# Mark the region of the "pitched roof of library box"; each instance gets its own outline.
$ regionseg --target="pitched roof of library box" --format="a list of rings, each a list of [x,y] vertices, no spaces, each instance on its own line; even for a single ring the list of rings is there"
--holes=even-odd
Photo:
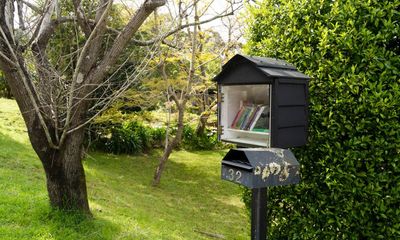
[[[272,58],[242,55],[237,54],[229,60],[222,68],[222,71],[213,80],[221,84],[229,83],[229,84],[272,83],[275,78],[282,78],[299,79],[306,80],[310,78],[306,75],[297,71],[296,67],[282,60]]]

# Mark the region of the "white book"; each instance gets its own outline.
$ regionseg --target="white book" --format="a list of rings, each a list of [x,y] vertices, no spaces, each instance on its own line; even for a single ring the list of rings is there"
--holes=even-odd
[[[251,131],[253,129],[257,122],[264,110],[267,106],[263,106],[261,107],[260,107],[253,120],[252,124],[250,126],[249,130]]]

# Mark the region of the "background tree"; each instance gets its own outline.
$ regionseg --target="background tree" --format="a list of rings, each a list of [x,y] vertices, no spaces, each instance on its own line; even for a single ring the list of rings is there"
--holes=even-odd
[[[264,0],[249,8],[250,21],[247,49],[248,54],[280,58],[288,61],[310,76],[310,133],[308,146],[294,151],[301,164],[301,182],[298,186],[270,188],[268,200],[271,239],[395,239],[400,237],[400,212],[398,207],[400,203],[400,117],[400,65],[399,31],[400,29],[399,1],[341,1],[312,1]]]
[[[186,108],[186,104],[189,99],[191,94],[193,81],[195,73],[195,69],[197,49],[198,33],[197,34],[198,28],[197,23],[199,22],[198,7],[197,1],[194,1],[193,4],[194,18],[194,22],[197,24],[193,26],[193,30],[192,34],[188,29],[188,34],[191,45],[191,55],[189,59],[189,66],[186,77],[187,77],[187,80],[179,83],[175,86],[167,82],[167,93],[174,102],[178,112],[177,124],[177,128],[175,136],[171,141],[166,141],[166,145],[162,156],[159,161],[159,164],[155,172],[152,185],[154,186],[158,186],[167,161],[174,148],[181,142],[183,132],[184,124],[184,115]],[[161,63],[161,70],[164,80],[168,81],[169,76],[168,75],[165,68],[165,63]],[[183,3],[179,2],[179,10],[181,17],[185,14],[182,10],[182,4]],[[175,90],[175,87],[180,85],[179,91]],[[168,139],[168,133],[167,136]]]
[[[199,78],[202,84],[196,89],[196,100],[198,108],[197,110],[199,114],[199,120],[196,129],[196,135],[199,137],[204,136],[205,132],[210,116],[215,115],[217,104],[215,83],[210,80],[221,71],[224,63],[235,54],[241,51],[242,45],[240,41],[243,35],[243,32],[241,28],[241,17],[236,14],[236,15],[223,18],[221,22],[226,32],[226,40],[222,39],[218,33],[213,31],[209,32],[207,31],[199,34],[199,71],[200,69]]]
[[[207,1],[205,2],[191,1],[186,2],[178,1],[179,22],[188,22],[193,18],[192,22],[196,23],[193,28],[179,34],[175,35],[174,45],[169,44],[162,55],[158,63],[159,73],[156,77],[158,83],[152,85],[157,85],[162,88],[166,92],[167,104],[166,103],[170,115],[172,106],[176,109],[177,115],[177,126],[174,137],[168,141],[168,129],[166,135],[167,139],[164,151],[154,175],[153,182],[153,186],[158,186],[167,161],[174,148],[180,144],[182,140],[182,135],[186,124],[184,121],[186,111],[197,109],[196,113],[200,115],[200,124],[202,124],[199,131],[204,132],[205,126],[211,110],[211,106],[216,105],[209,99],[208,92],[210,87],[214,85],[211,80],[215,73],[220,70],[219,60],[224,53],[226,47],[219,34],[212,31],[202,31],[200,23],[200,19],[206,15],[208,9],[215,1]],[[223,14],[216,15],[222,18],[231,15],[242,7],[239,3],[230,2]],[[190,105],[192,109],[187,109]]]

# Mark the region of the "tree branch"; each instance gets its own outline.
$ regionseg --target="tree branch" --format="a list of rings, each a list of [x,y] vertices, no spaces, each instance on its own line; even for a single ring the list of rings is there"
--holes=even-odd
[[[106,20],[110,9],[112,5],[112,0],[105,0],[100,2],[100,4],[107,4],[101,14],[94,29],[91,32],[83,47],[80,55],[77,61],[74,73],[73,72],[72,83],[68,95],[67,113],[63,131],[61,135],[59,144],[62,145],[66,138],[70,124],[73,107],[72,108],[74,98],[75,88],[76,84],[82,83],[87,72],[91,67],[92,64],[86,62],[87,66],[82,69],[82,65],[85,59],[86,59],[93,63],[95,59],[90,60],[90,58],[97,58],[99,47],[100,49],[100,41],[95,39],[104,31],[106,24]],[[91,50],[94,52],[89,52]]]
[[[23,5],[22,0],[17,0],[17,8],[18,12],[19,22],[20,29],[24,31],[25,30],[25,26],[23,16]]]
[[[123,51],[133,36],[138,30],[139,28],[147,18],[156,8],[165,4],[166,0],[146,0],[131,19],[125,27],[120,33],[115,40],[112,46],[109,51],[105,54],[104,58],[94,71],[89,75],[88,83],[98,83],[102,81],[111,69],[116,62],[119,56]]]
[[[35,12],[39,14],[42,13],[42,10],[37,6],[28,1],[22,0],[23,4],[24,4],[34,11]]]
[[[231,12],[221,15],[213,17],[209,19],[197,22],[194,22],[186,24],[181,25],[174,29],[170,31],[165,33],[158,37],[151,40],[143,41],[135,39],[132,40],[133,43],[139,46],[146,46],[154,44],[156,42],[161,41],[174,34],[188,27],[194,26],[196,25],[200,25],[211,22],[215,20],[229,16],[234,14],[235,11],[231,11]]]
[[[2,36],[3,39],[8,47],[9,50],[11,55],[14,60],[17,72],[22,81],[32,105],[33,106],[37,116],[42,127],[50,147],[54,149],[58,149],[59,147],[54,144],[50,133],[49,129],[46,124],[37,102],[36,92],[32,90],[27,79],[23,70],[19,63],[19,60],[11,44],[8,40],[6,35],[1,26],[0,27],[0,32]]]
[[[81,2],[81,0],[73,0],[74,9],[77,20],[78,23],[84,33],[87,38],[89,37],[91,32],[91,28],[86,17],[84,13],[84,11],[82,11]]]
[[[40,23],[37,28],[38,28],[38,30],[34,32],[37,32],[37,35],[34,41],[34,42],[38,42],[40,38],[44,37],[41,35],[46,35],[50,31],[53,26],[54,22],[51,18],[56,8],[57,0],[50,0],[50,1],[47,6],[47,10],[44,13]]]
[[[112,1],[109,1],[109,2],[105,10],[102,14],[98,22],[93,30],[90,34],[82,49],[81,53],[77,61],[77,63],[73,76],[73,81],[77,81],[75,82],[80,83],[84,80],[83,79],[85,73],[81,73],[81,69],[83,62],[84,58],[89,58],[90,60],[90,56],[88,55],[87,54],[89,50],[90,46],[92,46],[93,42],[94,39],[98,36],[98,32],[104,27],[107,17],[107,15],[110,9],[111,9]]]
[[[8,1],[6,0],[4,4],[4,21],[8,31],[7,32],[11,38],[11,40],[14,44],[15,43],[14,34],[14,27],[13,29],[14,21],[14,5],[13,1]]]

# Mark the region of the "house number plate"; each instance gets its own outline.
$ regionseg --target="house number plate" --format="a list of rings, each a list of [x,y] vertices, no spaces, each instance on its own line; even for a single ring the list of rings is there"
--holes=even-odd
[[[227,180],[230,181],[238,183],[242,183],[243,174],[242,171],[236,169],[230,168],[228,168],[223,171],[222,178]]]

